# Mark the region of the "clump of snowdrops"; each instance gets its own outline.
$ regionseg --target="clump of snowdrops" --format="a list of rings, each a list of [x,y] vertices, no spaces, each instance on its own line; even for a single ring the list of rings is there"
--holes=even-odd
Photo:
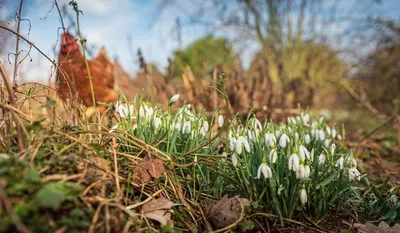
[[[283,218],[295,218],[303,211],[311,214],[317,219],[321,217],[329,210],[330,206],[338,206],[347,202],[350,194],[358,189],[353,185],[361,179],[361,175],[357,168],[357,163],[353,156],[353,152],[343,148],[337,143],[343,140],[344,130],[340,135],[337,128],[328,126],[323,117],[315,121],[311,121],[310,116],[302,111],[298,117],[289,117],[286,124],[277,124],[269,122],[263,125],[254,117],[249,117],[244,125],[239,122],[238,127],[231,126],[228,133],[227,141],[228,149],[234,173],[233,177],[230,181],[241,195],[250,199],[256,208],[269,212],[273,211],[283,223]]]

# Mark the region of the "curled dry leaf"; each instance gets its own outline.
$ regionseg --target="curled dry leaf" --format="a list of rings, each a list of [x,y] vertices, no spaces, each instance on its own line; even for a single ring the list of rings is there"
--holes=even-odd
[[[226,194],[222,199],[215,203],[207,206],[205,209],[206,218],[213,226],[219,229],[230,225],[237,221],[240,217],[242,212],[242,206],[245,207],[250,206],[248,199],[242,198],[238,198],[238,196],[233,197],[229,198]]]
[[[163,225],[167,224],[169,222],[172,226],[173,224],[170,211],[172,207],[176,205],[176,204],[164,197],[161,197],[157,199],[153,199],[143,205],[142,210],[143,215],[148,218],[155,220],[159,222]]]
[[[378,226],[375,225],[371,223],[361,224],[354,224],[354,226],[358,229],[358,233],[399,233],[400,231],[400,224],[395,224],[394,226],[390,227],[386,222],[382,221],[381,221]]]
[[[146,183],[150,181],[154,178],[158,178],[163,174],[165,170],[163,161],[157,157],[151,156],[150,157],[146,156],[134,169],[133,173],[134,177],[134,182],[137,183]]]

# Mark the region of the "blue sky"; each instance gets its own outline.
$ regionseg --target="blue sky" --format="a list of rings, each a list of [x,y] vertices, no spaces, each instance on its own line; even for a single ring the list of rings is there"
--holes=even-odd
[[[138,66],[129,52],[127,36],[130,35],[132,39],[132,48],[136,55],[137,48],[141,48],[146,60],[154,63],[163,70],[167,63],[167,59],[179,45],[173,33],[176,18],[180,17],[184,22],[186,13],[196,10],[187,0],[174,0],[179,4],[164,11],[160,12],[158,8],[161,0],[76,0],[84,14],[80,16],[81,24],[81,29],[88,42],[99,47],[104,46],[111,57],[117,57],[125,69],[130,72],[137,72]],[[29,25],[26,21],[22,21],[22,34],[28,36],[29,31],[29,39],[51,57],[57,60],[57,54],[59,46],[57,42],[58,36],[57,30],[61,25],[58,14],[55,8],[51,10],[52,6],[52,0],[25,0],[25,5],[23,11],[23,18],[29,19],[31,24],[31,31],[28,30]],[[47,82],[51,75],[51,64],[47,61],[36,51],[32,51],[31,55],[33,62],[25,61],[20,70],[25,80]],[[371,14],[400,18],[400,0],[383,0],[384,6],[370,8]],[[192,27],[183,27],[182,32],[183,46],[202,36],[206,35],[212,29],[198,26]],[[257,48],[256,44],[245,45],[245,52],[243,58],[244,62],[248,64],[252,54]],[[59,5],[67,4],[70,0],[58,0]],[[12,28],[16,25],[12,22],[8,25]],[[5,63],[7,58],[0,58]],[[26,44],[21,48],[28,49]],[[9,64],[8,70],[13,70]],[[68,9],[72,10],[69,5]]]

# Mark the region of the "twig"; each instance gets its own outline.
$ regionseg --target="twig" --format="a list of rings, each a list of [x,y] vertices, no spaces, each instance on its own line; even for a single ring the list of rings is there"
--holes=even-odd
[[[4,67],[0,61],[0,72],[2,76],[4,82],[6,86],[8,94],[9,94],[10,101],[14,108],[18,107],[17,106],[14,94],[12,90],[12,88],[5,70]],[[17,129],[17,136],[19,148],[21,152],[25,151],[24,137],[23,136],[22,127],[20,123],[19,125],[19,121],[15,120]],[[15,114],[13,111],[13,115],[15,116]]]
[[[159,194],[165,190],[163,189],[165,188],[161,189],[156,192],[143,201],[139,203],[133,204],[135,205],[130,205],[126,207],[127,210],[134,209],[148,202],[158,195]]]
[[[121,193],[120,186],[119,178],[118,173],[117,153],[117,146],[115,137],[112,138],[113,143],[113,147],[114,163],[115,175],[116,189],[116,199],[119,200],[120,198]]]
[[[20,39],[17,35],[16,38],[15,55],[14,63],[14,67],[13,82],[14,87],[16,87],[17,83],[16,79],[18,67],[18,63],[19,47],[19,43]],[[20,1],[19,9],[17,17],[17,33],[20,34],[20,27],[21,17],[23,2],[23,0]]]
[[[0,189],[0,198],[3,203],[6,210],[11,219],[11,220],[14,224],[19,232],[25,233],[29,233],[31,232],[21,221],[18,216],[14,211],[12,207],[11,203],[8,199],[7,194],[1,186]]]

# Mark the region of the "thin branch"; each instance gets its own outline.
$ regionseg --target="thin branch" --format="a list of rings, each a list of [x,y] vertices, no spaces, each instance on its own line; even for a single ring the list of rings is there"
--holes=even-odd
[[[13,83],[14,87],[15,86],[17,85],[16,76],[17,76],[18,64],[19,47],[19,43],[20,37],[17,35],[16,38],[15,56],[14,65]],[[23,0],[20,1],[19,9],[17,17],[17,34],[19,34],[20,34],[20,29],[21,15],[23,3]]]
[[[16,99],[15,98],[10,81],[4,68],[4,67],[0,61],[0,72],[6,87],[7,91],[9,95],[10,101],[13,107],[17,107]],[[22,127],[17,120],[15,120],[16,124],[17,132],[17,136],[19,148],[21,152],[25,151],[24,136],[23,137]]]

